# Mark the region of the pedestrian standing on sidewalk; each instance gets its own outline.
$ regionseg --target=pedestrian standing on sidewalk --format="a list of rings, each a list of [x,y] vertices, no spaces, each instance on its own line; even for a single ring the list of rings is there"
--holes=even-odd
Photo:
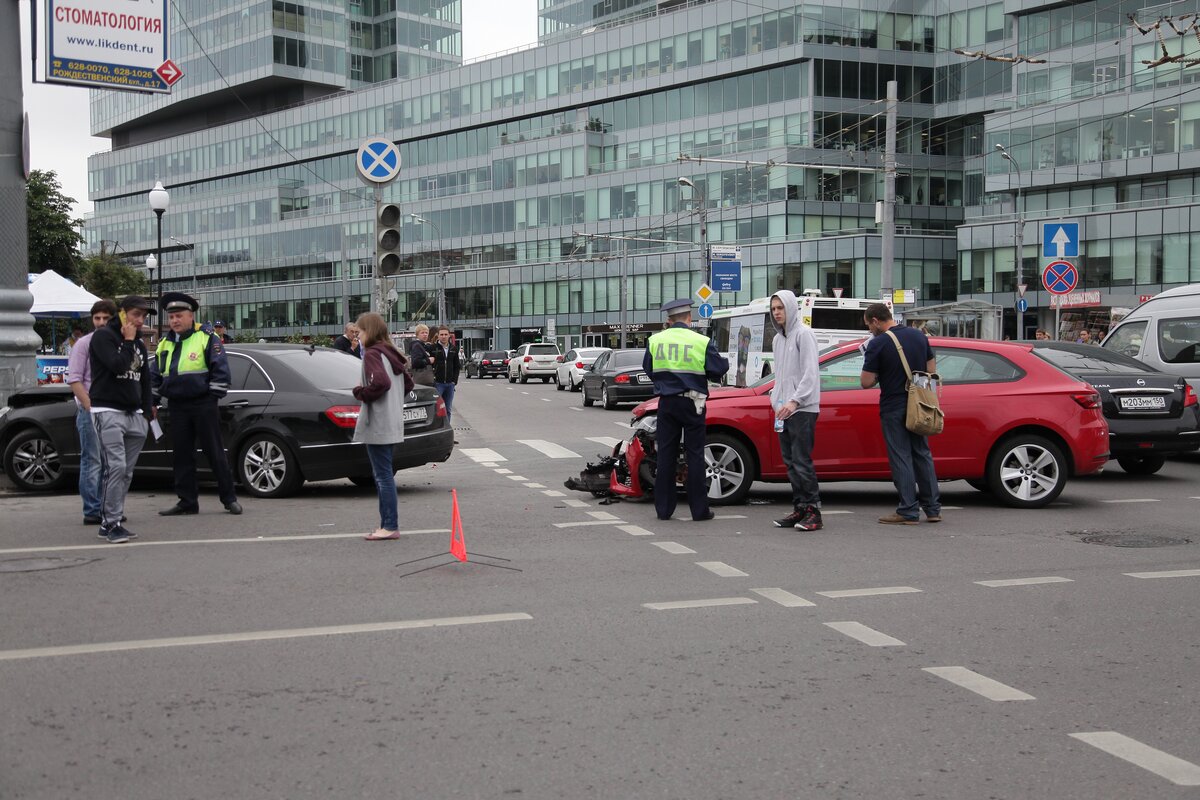
[[[899,496],[896,512],[878,519],[883,524],[917,525],[922,508],[929,523],[942,522],[940,498],[932,455],[926,437],[911,432],[906,428],[908,374],[900,358],[898,347],[902,347],[907,361],[914,370],[936,373],[934,353],[927,337],[914,328],[897,326],[887,305],[874,302],[864,312],[864,321],[874,338],[867,343],[860,383],[864,389],[878,385],[880,389],[880,417],[890,468]]]
[[[801,323],[798,299],[792,291],[783,290],[772,296],[770,303],[771,318],[776,329],[772,347],[774,358],[774,385],[770,395],[781,449],[792,491],[793,512],[773,522],[776,527],[791,527],[805,531],[815,531],[823,528],[818,482],[812,458],[820,398],[820,382],[817,341],[810,327]]]
[[[452,422],[452,411],[456,388],[460,373],[460,361],[458,352],[451,342],[451,333],[448,327],[442,325],[437,331],[437,341],[432,347],[433,357],[434,387],[443,400],[446,408],[448,422]]]
[[[101,524],[99,535],[110,543],[124,543],[137,536],[123,525],[125,501],[136,463],[147,437],[149,422],[156,414],[152,399],[150,359],[139,334],[147,315],[155,313],[153,304],[144,297],[131,295],[121,300],[119,315],[93,334],[89,349],[92,378],[90,394],[92,420],[97,433],[101,458]]]
[[[399,539],[398,512],[393,456],[394,446],[404,440],[404,398],[413,388],[412,378],[406,367],[407,361],[391,340],[386,323],[379,314],[369,312],[361,315],[356,323],[364,350],[361,383],[353,389],[353,394],[362,404],[352,440],[365,444],[375,480],[379,503],[380,527],[364,538],[369,541]]]
[[[77,406],[76,425],[80,446],[80,464],[79,491],[83,506],[83,521],[85,525],[101,525],[100,483],[101,471],[99,444],[92,418],[90,392],[92,380],[90,357],[90,344],[94,332],[104,327],[119,312],[114,301],[103,299],[93,304],[90,312],[94,331],[82,337],[71,350],[68,363],[67,382],[73,392]]]

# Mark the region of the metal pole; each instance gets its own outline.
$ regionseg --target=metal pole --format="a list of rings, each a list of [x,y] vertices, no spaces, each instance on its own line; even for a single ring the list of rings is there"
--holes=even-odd
[[[895,217],[896,195],[896,148],[897,126],[898,84],[895,80],[887,82],[885,147],[884,158],[884,196],[882,212],[881,251],[881,270],[880,283],[881,295],[885,292],[889,295],[892,289],[895,254],[895,238],[896,234]]]
[[[156,295],[156,301],[161,302],[163,274],[165,270],[165,265],[162,258],[162,219],[164,210],[155,210],[157,218],[157,250],[156,254],[158,270],[158,279]],[[163,315],[161,312],[155,315],[157,320],[157,336],[156,341],[161,340],[163,328]]]
[[[706,192],[702,192],[696,191],[699,196],[700,210],[700,254],[701,276],[701,285],[705,285],[709,283],[709,255],[707,225],[707,203]]]
[[[372,244],[372,253],[373,273],[375,277],[375,285],[371,300],[371,310],[377,313],[383,308],[384,298],[384,284],[385,278],[380,270],[379,257],[379,244],[377,240]],[[374,184],[374,220],[373,229],[377,231],[382,203],[382,185]],[[345,322],[349,322],[348,313]]]
[[[619,258],[620,262],[620,278],[619,282],[620,300],[619,308],[620,338],[620,345],[623,350],[627,347],[627,251],[628,243],[622,239]]]
[[[1015,259],[1016,279],[1018,288],[1024,284],[1023,263],[1023,231],[1024,227],[1023,210],[1021,203],[1021,185],[1020,170],[1018,165],[1017,170],[1018,185],[1016,190],[1017,218],[1015,237],[1015,246],[1016,250]],[[1024,337],[1024,325],[1023,320],[1024,314],[1018,305],[1016,320],[1017,324],[1017,332],[1016,339],[1021,341]],[[1015,160],[1011,162],[1016,167]]]

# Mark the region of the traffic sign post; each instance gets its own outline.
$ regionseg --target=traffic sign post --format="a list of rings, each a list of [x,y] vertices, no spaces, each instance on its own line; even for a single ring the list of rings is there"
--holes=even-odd
[[[1042,222],[1043,257],[1056,259],[1077,258],[1080,254],[1080,227],[1078,222]]]
[[[714,289],[719,292],[728,291],[741,291],[742,264],[742,250],[740,246],[734,246],[712,245],[710,249],[710,279]]]
[[[1028,311],[1028,301],[1024,298],[1019,298],[1016,304],[1016,312],[1023,314]],[[1018,333],[1018,338],[1023,338],[1022,333]]]
[[[1046,290],[1055,295],[1064,295],[1075,290],[1079,280],[1079,271],[1070,261],[1056,260],[1047,264],[1043,271],[1042,278],[1042,283]],[[1054,338],[1058,338],[1060,331],[1061,303],[1055,303],[1055,321]]]
[[[714,309],[711,303],[704,303],[699,306],[698,314],[702,319],[709,319],[713,316]]]

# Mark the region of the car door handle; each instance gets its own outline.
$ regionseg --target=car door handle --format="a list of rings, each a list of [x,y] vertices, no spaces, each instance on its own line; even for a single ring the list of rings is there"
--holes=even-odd
[[[239,399],[228,402],[224,405],[227,407],[246,407],[250,405],[250,401],[246,399]]]

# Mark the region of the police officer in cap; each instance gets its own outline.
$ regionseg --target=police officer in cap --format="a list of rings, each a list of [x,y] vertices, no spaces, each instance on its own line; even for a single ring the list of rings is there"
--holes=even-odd
[[[676,507],[675,477],[681,434],[686,452],[687,468],[686,488],[692,519],[698,522],[714,518],[708,503],[704,452],[706,435],[705,407],[709,381],[719,381],[730,366],[709,338],[691,329],[691,301],[685,298],[665,303],[660,310],[668,316],[669,327],[651,337],[642,366],[653,380],[659,400],[656,435],[657,461],[654,496],[657,515],[660,520],[670,520]]]
[[[152,380],[156,395],[168,399],[177,504],[158,513],[163,516],[190,515],[199,511],[195,456],[197,446],[202,450],[217,480],[220,500],[230,514],[242,514],[242,508],[235,493],[232,473],[221,441],[218,402],[229,391],[230,371],[220,337],[201,329],[194,321],[199,302],[183,292],[167,292],[160,299],[161,311],[166,314],[170,330],[160,341],[156,351],[156,370]]]

